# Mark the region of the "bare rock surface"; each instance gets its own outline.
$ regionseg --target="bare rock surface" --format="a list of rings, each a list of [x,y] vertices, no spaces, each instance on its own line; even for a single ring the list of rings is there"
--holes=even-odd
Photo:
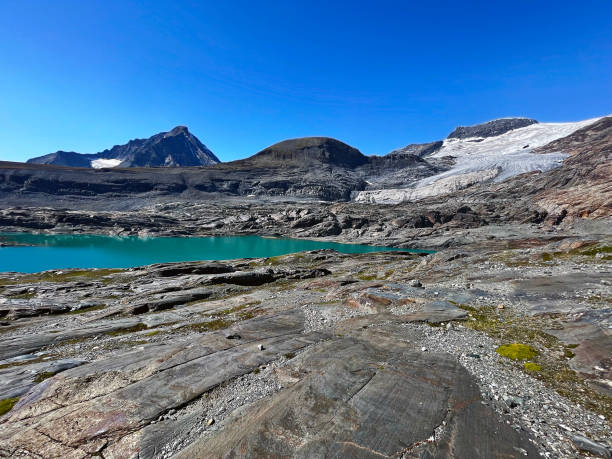
[[[589,237],[525,237],[529,231],[506,228],[484,249],[476,232],[459,247],[427,255],[387,252],[346,256],[327,250],[266,259],[164,264],[125,270],[81,270],[32,274],[0,273],[0,295],[9,302],[25,288],[24,304],[43,304],[46,299],[82,298],[83,306],[65,313],[4,317],[0,331],[0,394],[15,405],[0,418],[0,455],[14,457],[174,457],[261,457],[273,454],[291,457],[525,457],[581,457],[610,448],[609,344],[609,265],[606,249],[611,239],[591,224]],[[514,361],[497,353],[498,346],[517,342],[533,347],[538,371],[525,370],[524,361]],[[138,305],[164,306],[136,310]]]
[[[223,432],[196,442],[179,454],[180,458],[213,456],[218,457],[253,457],[267,454],[289,457],[421,457],[428,455],[435,457],[504,457],[516,455],[520,449],[534,456],[537,452],[527,439],[499,420],[494,412],[482,404],[477,388],[466,371],[447,355],[406,352],[404,345],[360,337],[337,339],[304,352],[285,370],[297,380],[289,387],[228,421]],[[396,344],[388,348],[383,344]]]

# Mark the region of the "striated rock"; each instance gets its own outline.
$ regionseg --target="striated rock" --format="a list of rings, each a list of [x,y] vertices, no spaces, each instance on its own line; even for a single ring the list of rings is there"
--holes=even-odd
[[[91,457],[167,457],[270,456],[307,457],[337,455],[347,457],[515,457],[547,453],[567,458],[575,453],[567,432],[588,432],[593,442],[606,446],[608,399],[592,390],[591,384],[606,384],[610,338],[605,333],[610,314],[605,298],[609,291],[603,259],[593,257],[591,240],[607,246],[609,226],[590,221],[586,228],[604,228],[608,233],[543,234],[540,228],[516,225],[484,227],[473,233],[457,228],[454,235],[463,247],[422,256],[398,251],[348,255],[326,249],[270,258],[208,263],[170,263],[108,273],[86,272],[87,282],[64,282],[48,274],[1,273],[0,294],[30,292],[38,299],[53,298],[60,302],[72,297],[84,310],[73,313],[1,321],[0,394],[16,404],[0,418],[0,456]],[[538,364],[568,377],[545,386],[519,363],[501,362],[495,351],[498,338],[484,334],[489,323],[499,327],[519,327],[520,340],[539,349]],[[351,211],[354,205],[342,204],[315,209],[295,207],[277,208],[277,220],[289,222],[306,216]],[[186,300],[170,309],[143,312],[136,318],[122,316],[127,306]],[[455,207],[452,214],[433,213],[428,217],[448,224],[478,211],[477,203]],[[239,222],[252,223],[266,217],[256,207],[234,207]],[[273,281],[253,286],[213,282],[258,280],[262,274]],[[399,209],[393,216],[395,229],[412,225],[412,218],[402,220]],[[202,295],[207,301],[187,301]],[[433,231],[432,227],[411,230]]]
[[[212,289],[196,288],[189,290],[185,290],[174,293],[164,293],[145,301],[132,304],[125,311],[134,314],[141,314],[149,312],[166,310],[178,305],[188,303],[194,301],[206,299],[213,295]]]
[[[26,360],[23,365],[10,366],[10,364],[3,364],[8,366],[0,370],[0,400],[21,396],[38,383],[61,372],[87,363],[86,361],[78,359],[62,359],[60,360],[50,361],[28,364]]]
[[[135,354],[131,353],[66,371],[41,383],[20,400],[3,424],[0,434],[0,454],[10,454],[15,451],[46,451],[47,457],[79,457],[96,450],[102,445],[109,445],[110,449],[119,445],[122,449],[121,455],[129,455],[130,448],[140,449],[134,437],[146,440],[148,423],[169,410],[183,405],[226,380],[252,371],[260,365],[276,358],[280,354],[298,350],[323,338],[321,333],[301,334],[303,319],[298,311],[294,311],[263,319],[255,319],[233,329],[241,335],[242,340],[226,340],[221,332],[204,335],[197,343],[187,343],[177,346],[153,346]],[[253,353],[252,346],[257,343],[264,344],[265,351]],[[50,435],[55,440],[51,450],[46,446]]]
[[[6,303],[0,304],[0,318],[12,319],[16,319],[28,317],[33,317],[43,315],[68,313],[72,308],[67,304],[44,304],[40,302],[26,304],[17,302]]]
[[[186,263],[178,263],[169,265],[167,264],[161,265],[159,269],[156,269],[155,264],[149,268],[156,274],[161,277],[172,277],[184,275],[196,275],[217,274],[233,272],[234,268],[228,265],[219,263],[184,262]]]
[[[465,457],[476,458],[513,457],[517,447],[523,448],[535,457],[537,453],[525,435],[517,433],[506,424],[499,421],[493,411],[481,404],[478,391],[467,373],[452,359],[440,354],[403,352],[377,345],[375,339],[363,338],[337,339],[312,348],[300,357],[293,366],[293,373],[300,379],[289,388],[257,404],[247,412],[230,419],[223,430],[211,437],[202,438],[180,453],[177,458],[212,457],[251,457],[264,454],[291,457],[360,457],[364,458],[400,455],[407,457]]]

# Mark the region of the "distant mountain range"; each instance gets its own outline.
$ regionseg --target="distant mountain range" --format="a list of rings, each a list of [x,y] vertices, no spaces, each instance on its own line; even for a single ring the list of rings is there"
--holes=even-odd
[[[612,116],[569,123],[542,123],[526,118],[506,118],[468,127],[458,127],[444,140],[422,144],[412,144],[382,156],[365,156],[357,149],[338,140],[326,137],[312,137],[284,140],[244,159],[222,163],[183,126],[145,140],[135,140],[94,155],[65,154],[61,152],[32,160],[28,164],[0,162],[0,201],[5,205],[47,205],[52,195],[54,205],[128,208],[164,201],[197,201],[228,197],[265,199],[304,199],[334,201],[355,201],[367,204],[390,204],[456,196],[482,189],[504,189],[503,193],[488,196],[522,195],[564,188],[566,206],[577,208],[584,203],[583,214],[609,214],[610,153],[612,144]],[[546,206],[552,208],[559,193],[551,191]],[[208,167],[147,167],[152,166],[203,166]],[[72,161],[62,162],[67,156]]]
[[[157,134],[147,139],[134,139],[123,145],[118,145],[98,153],[89,154],[61,151],[30,159],[27,163],[38,164],[48,164],[75,167],[97,168],[120,167],[175,167],[206,166],[219,163],[219,159],[184,126],[178,126],[169,131]]]

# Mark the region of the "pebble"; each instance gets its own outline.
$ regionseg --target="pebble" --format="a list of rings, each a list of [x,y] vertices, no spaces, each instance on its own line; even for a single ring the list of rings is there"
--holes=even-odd
[[[261,351],[262,351],[266,348],[261,344],[258,345],[258,350]]]
[[[509,408],[514,408],[522,405],[523,403],[523,399],[519,397],[515,396],[507,395],[503,397],[504,402],[508,405]]]

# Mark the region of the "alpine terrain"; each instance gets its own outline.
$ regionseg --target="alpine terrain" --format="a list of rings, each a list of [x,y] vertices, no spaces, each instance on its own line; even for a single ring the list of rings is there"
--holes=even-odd
[[[265,236],[424,249],[419,254],[400,250],[346,255],[327,248],[283,255],[214,261],[183,261],[126,268],[79,269],[68,267],[35,273],[0,272],[0,457],[89,458],[252,458],[256,457],[447,458],[611,458],[612,442],[612,116],[575,122],[547,123],[528,118],[504,118],[453,130],[445,139],[408,145],[381,156],[366,156],[355,147],[327,136],[283,140],[244,159],[222,163],[184,127],[93,154],[58,152],[22,163],[0,162],[0,251],[50,249],[21,243],[12,233],[107,235],[118,245],[124,237]]]

